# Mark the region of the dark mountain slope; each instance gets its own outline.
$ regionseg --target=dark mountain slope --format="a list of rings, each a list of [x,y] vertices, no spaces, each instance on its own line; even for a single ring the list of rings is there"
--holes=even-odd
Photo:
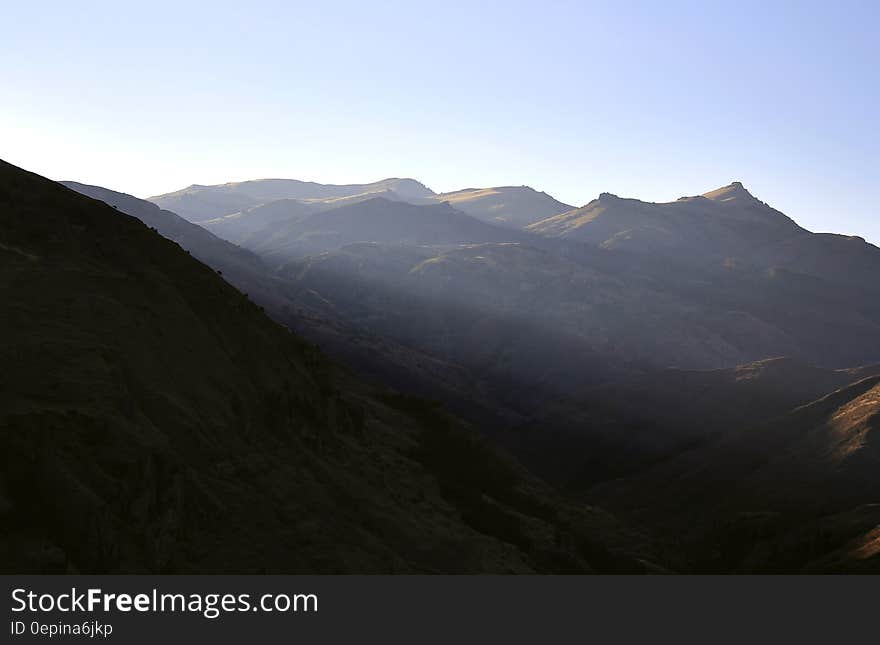
[[[827,370],[793,358],[773,358],[725,369],[711,370],[686,370],[672,369],[648,373],[624,382],[605,385],[590,389],[584,394],[590,408],[605,404],[610,408],[629,408],[646,422],[649,417],[661,424],[682,424],[682,410],[687,409],[687,430],[692,433],[719,432],[771,419],[866,377],[880,373],[880,365],[849,369]]]
[[[880,365],[844,370],[823,369],[792,358],[776,358],[726,369],[710,370],[670,370],[653,371],[620,381],[585,389],[575,397],[555,404],[511,433],[505,445],[534,471],[571,490],[582,491],[600,481],[632,474],[696,446],[708,445],[727,432],[773,420],[802,405],[870,376],[880,374]]]
[[[149,227],[155,228],[162,235],[176,242],[198,259],[211,267],[226,272],[263,272],[265,269],[260,258],[253,253],[228,242],[207,231],[202,227],[184,220],[175,213],[160,208],[150,202],[122,193],[96,186],[87,185],[72,181],[65,181],[61,184],[75,191],[106,203],[129,215],[137,218]]]
[[[0,162],[0,401],[0,567],[5,571],[250,571],[291,572],[608,570],[638,568],[639,542],[603,512],[569,506],[510,462],[493,453],[442,412],[421,402],[367,389],[273,321],[209,269],[135,219],[45,179]]]
[[[880,375],[873,375],[832,392],[808,404],[766,422],[738,427],[706,446],[686,452],[664,464],[622,480],[597,487],[590,495],[671,535],[695,558],[695,566],[731,570],[796,570],[803,567],[824,570],[857,566],[853,561],[842,559],[841,549],[868,533],[870,518],[879,519],[876,512],[865,513],[880,500],[880,479],[876,476],[880,462]],[[878,554],[866,547],[871,559]]]
[[[475,396],[474,378],[459,365],[401,344],[388,337],[378,337],[359,325],[356,319],[347,317],[312,289],[300,287],[297,283],[267,272],[260,260],[256,270],[252,262],[256,257],[250,252],[218,239],[201,228],[211,223],[192,224],[167,211],[161,210],[152,203],[110,190],[67,182],[70,187],[117,207],[122,212],[137,217],[212,267],[222,271],[223,278],[263,307],[276,320],[327,351],[333,356],[369,379],[412,394],[445,401],[457,411],[483,423],[496,423],[505,413],[496,406]],[[307,203],[294,200],[278,200],[254,208],[246,212],[221,218],[223,229],[239,218],[255,217],[269,223],[260,232],[269,238],[275,227],[325,208],[324,203]],[[233,262],[241,254],[248,262]]]
[[[268,271],[262,259],[252,252],[228,242],[206,230],[201,226],[188,222],[174,213],[161,209],[150,202],[101,187],[85,185],[75,182],[60,182],[64,185],[78,192],[107,203],[121,212],[135,217],[165,237],[177,243],[186,251],[218,272],[224,279],[259,305],[264,307],[273,317],[283,322],[290,312],[298,308],[298,294]]]

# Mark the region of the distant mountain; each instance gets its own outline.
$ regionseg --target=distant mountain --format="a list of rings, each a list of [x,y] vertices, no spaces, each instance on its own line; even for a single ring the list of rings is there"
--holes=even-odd
[[[697,197],[683,197],[671,203],[649,203],[604,193],[583,207],[542,220],[528,227],[529,231],[550,237],[582,241],[610,250],[624,250],[682,262],[710,264],[721,266],[781,270],[845,284],[872,292],[880,290],[880,281],[865,282],[864,275],[880,272],[880,249],[857,237],[812,233],[800,227],[790,218],[751,195],[739,181]]]
[[[399,179],[395,178],[367,184],[332,185],[288,179],[262,179],[209,186],[193,185],[175,192],[151,197],[150,201],[191,221],[203,221],[242,211],[260,204],[283,199],[312,200],[324,200],[385,191],[392,191],[404,199],[420,199],[433,197],[434,193],[422,184],[412,179]]]
[[[822,233],[809,233],[788,238],[770,246],[757,248],[747,257],[756,264],[787,271],[791,273],[810,276],[870,294],[870,298],[880,298],[880,281],[872,278],[880,274],[880,248],[867,242],[862,237]]]
[[[199,222],[199,226],[233,243],[239,244],[245,239],[252,236],[254,240],[271,237],[275,228],[301,220],[326,208],[322,203],[288,199],[281,199],[254,206],[238,212]]]
[[[439,309],[464,307],[515,325],[530,324],[541,330],[540,338],[566,338],[565,343],[624,367],[637,369],[726,367],[774,356],[792,356],[824,366],[838,367],[880,360],[880,303],[859,290],[843,289],[832,283],[782,271],[769,272],[714,266],[700,272],[645,255],[575,246],[542,248],[531,237],[519,242],[424,248],[417,254],[400,247],[403,238],[375,253],[370,247],[355,247],[336,253],[331,247],[353,239],[316,239],[331,253],[311,260],[305,273],[291,267],[284,276],[334,302],[356,282],[362,286],[354,295],[363,302],[350,304],[352,315],[368,318],[373,329],[388,333],[415,328],[392,313],[419,318],[424,312],[406,303],[413,293],[423,294],[434,321],[444,320]],[[591,376],[582,369],[580,377],[553,378],[554,385],[568,388]],[[441,336],[450,340],[474,333],[473,329],[452,326]],[[539,360],[522,366],[541,375],[552,363]],[[534,335],[508,339],[524,349],[536,341]],[[401,305],[377,304],[397,290]],[[507,346],[497,358],[519,356],[521,351]],[[251,248],[261,254],[269,249]]]
[[[434,199],[446,202],[462,212],[487,222],[518,228],[522,228],[546,218],[572,210],[573,207],[559,202],[546,193],[536,191],[528,186],[507,186],[491,188],[474,188],[439,194]]]
[[[689,257],[702,260],[725,259],[751,250],[753,245],[773,243],[806,232],[781,213],[754,198],[740,183],[735,183],[698,197],[684,197],[675,202],[654,204],[604,193],[583,207],[545,219],[530,226],[529,230],[544,235],[584,241],[609,249],[620,249],[660,255],[685,254]]]
[[[544,273],[546,263],[555,269],[555,259],[545,252],[515,244],[454,245],[444,248],[420,245],[357,243],[280,266],[278,274],[303,290],[321,297],[323,316],[345,321],[368,334],[413,349],[444,364],[455,366],[470,377],[461,389],[437,393],[438,398],[452,393],[457,398],[446,401],[458,409],[472,405],[471,397],[503,416],[522,414],[574,382],[579,386],[609,378],[608,361],[578,335],[576,323],[558,327],[554,312],[542,319],[540,303],[543,295],[551,302],[555,293],[569,285],[560,274]],[[534,273],[526,274],[509,266],[513,261],[532,268]],[[541,289],[555,279],[561,280],[555,291]],[[523,284],[524,275],[532,284]],[[535,299],[533,308],[525,305]]]
[[[463,190],[437,195],[418,181],[410,179],[389,179],[369,184],[334,185],[283,179],[265,179],[210,186],[194,185],[179,191],[149,198],[151,202],[205,226],[225,239],[236,242],[248,233],[259,233],[262,227],[277,221],[286,211],[295,217],[297,212],[325,210],[378,197],[420,205],[447,202],[458,210],[488,223],[519,228],[573,208],[525,185]]]
[[[704,276],[694,285],[694,274],[640,260],[641,271],[633,271],[624,254],[622,269],[601,251],[569,249],[569,256],[519,243],[477,244],[441,247],[359,243],[332,250],[280,267],[279,275],[320,298],[322,315],[345,321],[372,335],[421,352],[470,376],[469,383],[436,394],[460,410],[475,395],[507,421],[490,423],[494,437],[540,474],[559,483],[581,486],[631,470],[734,426],[786,411],[856,379],[853,372],[809,365],[809,361],[851,364],[880,358],[880,326],[859,297],[824,282],[802,284],[798,278],[736,272]],[[745,361],[759,361],[734,368],[717,368]],[[797,358],[761,359],[782,354]],[[716,369],[687,370],[691,366]]]
[[[262,313],[258,307],[173,242],[114,208],[0,161],[0,331],[3,368],[0,373],[0,570],[11,572],[405,572],[645,570],[643,541],[602,511],[565,502],[507,458],[498,455],[435,405],[364,385]]]
[[[286,199],[270,201],[239,212],[208,220],[200,221],[199,225],[234,243],[243,243],[247,241],[248,246],[258,246],[274,237],[286,226],[298,222],[315,213],[380,198],[392,201],[397,201],[425,205],[435,204],[434,200],[417,198],[404,198],[393,190],[379,190],[345,197],[300,200]]]
[[[784,355],[834,368],[880,359],[880,301],[873,297],[876,248],[853,239],[811,234],[734,183],[716,191],[666,204],[649,204],[604,194],[591,205],[543,220],[521,234],[502,227],[485,227],[455,211],[403,203],[396,193],[360,193],[344,198],[274,201],[202,224],[261,255],[274,269],[313,254],[305,272],[291,265],[278,273],[302,320],[324,319],[327,328],[346,328],[397,348],[392,364],[416,366],[418,359],[400,361],[400,343],[451,368],[481,375],[492,392],[503,381],[522,403],[539,400],[521,393],[576,392],[579,382],[607,379],[613,374],[670,367],[719,368]],[[477,351],[470,351],[471,315],[452,317],[447,312],[466,310],[511,332],[480,340]],[[301,330],[336,344],[335,351],[366,367],[366,355],[354,359],[344,334],[324,334],[320,323]],[[502,189],[460,191],[460,203],[491,205],[505,196]],[[394,383],[418,382],[417,378],[383,372]],[[519,336],[512,330],[541,329],[539,343],[534,333]],[[429,328],[418,322],[428,310],[435,324]],[[571,364],[576,356],[589,356],[578,370]],[[433,341],[434,336],[448,339],[442,348]],[[289,313],[278,318],[296,326]],[[497,399],[485,405],[502,409]],[[845,254],[847,244],[859,252]]]
[[[443,245],[524,239],[526,235],[490,225],[457,211],[447,204],[422,205],[376,197],[370,199],[328,209],[306,217],[289,218],[270,228],[268,236],[264,230],[243,238],[242,245],[271,260],[301,257],[359,242],[406,244]]]

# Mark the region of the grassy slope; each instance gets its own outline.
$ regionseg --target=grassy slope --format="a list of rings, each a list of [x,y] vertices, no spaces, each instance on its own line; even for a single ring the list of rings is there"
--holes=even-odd
[[[876,475],[879,461],[877,434],[880,424],[880,377],[875,374],[843,387],[774,419],[733,429],[709,445],[687,451],[667,462],[619,481],[604,484],[591,491],[591,498],[632,516],[670,537],[673,550],[689,558],[690,566],[699,570],[785,572],[807,569],[823,571],[866,570],[880,566],[880,552],[860,543],[874,541],[870,534],[880,520],[877,504],[880,488]]]

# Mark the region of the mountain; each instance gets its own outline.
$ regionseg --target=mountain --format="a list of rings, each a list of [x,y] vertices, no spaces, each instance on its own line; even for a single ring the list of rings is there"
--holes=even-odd
[[[228,241],[238,244],[243,240],[252,236],[254,240],[271,237],[276,227],[301,220],[324,209],[324,205],[319,202],[310,202],[292,199],[281,199],[260,204],[238,212],[199,222],[199,226]]]
[[[689,257],[702,260],[723,260],[750,250],[754,244],[766,244],[804,233],[792,220],[753,197],[740,183],[735,183],[698,197],[684,197],[674,202],[657,204],[621,198],[609,193],[603,193],[585,206],[534,223],[528,230],[544,235],[584,241],[609,249],[621,249],[661,255],[685,254]]]
[[[270,236],[261,231],[242,239],[242,245],[267,258],[294,258],[342,247],[348,244],[363,242],[427,245],[443,245],[500,241],[514,241],[525,238],[524,234],[503,229],[487,224],[453,209],[448,204],[418,205],[377,197],[325,210],[307,217],[287,219],[277,226],[271,226]]]
[[[468,244],[439,246],[398,244],[356,243],[283,264],[276,273],[302,290],[321,295],[324,315],[346,321],[372,335],[414,349],[447,364],[460,366],[477,383],[461,394],[486,398],[488,408],[531,407],[566,383],[585,384],[607,378],[609,366],[577,327],[583,320],[575,318],[568,324],[548,308],[560,294],[590,275],[575,265],[563,264],[550,253],[517,243]],[[602,290],[601,277],[595,281],[596,291]]]
[[[873,293],[880,289],[877,281],[865,281],[863,276],[880,271],[880,249],[859,237],[811,233],[780,212],[751,195],[739,181],[696,197],[683,197],[671,203],[649,203],[604,193],[583,207],[542,220],[527,227],[529,231],[550,237],[582,241],[608,249],[627,250],[682,262],[785,271],[838,283]]]
[[[489,223],[519,228],[573,208],[527,186],[516,187],[512,186],[463,190],[437,195],[418,181],[410,179],[389,179],[369,184],[333,185],[282,179],[265,179],[210,186],[193,185],[179,191],[149,198],[151,202],[179,214],[188,220],[201,224],[224,239],[237,243],[249,233],[263,233],[262,228],[289,217],[296,218],[303,213],[315,212],[377,198],[423,205],[447,202],[459,211]]]
[[[322,317],[346,322],[375,339],[414,351],[412,362],[399,363],[381,377],[425,393],[414,365],[433,365],[455,377],[431,380],[437,396],[468,418],[486,419],[486,434],[543,477],[580,494],[601,481],[632,475],[691,448],[708,445],[726,431],[769,420],[868,374],[845,366],[880,361],[880,308],[864,289],[789,270],[718,261],[681,251],[683,258],[643,249],[609,248],[573,240],[525,236],[521,241],[442,245],[368,242],[353,243],[278,266],[277,274],[315,296]],[[797,226],[735,185],[689,201],[717,201],[730,230],[736,222],[758,222],[753,236]],[[363,370],[382,350],[351,360]],[[859,280],[872,282],[869,264]]]
[[[579,394],[551,405],[505,437],[504,445],[532,470],[565,488],[582,492],[598,482],[632,474],[698,446],[706,446],[728,432],[773,420],[796,408],[870,376],[880,375],[880,365],[835,370],[818,367],[797,359],[773,358],[725,369],[707,370],[687,370],[673,369],[651,371],[614,382],[585,388]]]
[[[474,396],[474,377],[460,365],[424,352],[410,345],[404,345],[387,336],[380,337],[363,328],[354,317],[345,316],[315,291],[267,270],[261,260],[255,267],[252,262],[257,256],[219,239],[202,229],[212,223],[192,224],[167,211],[162,211],[152,203],[112,190],[70,182],[63,182],[69,187],[109,204],[120,211],[138,218],[213,268],[228,282],[247,295],[277,321],[321,347],[347,365],[355,368],[365,378],[424,397],[443,400],[460,412],[483,423],[493,424],[511,413]],[[228,232],[239,216],[270,220],[259,233],[271,237],[274,228],[290,220],[323,210],[324,205],[293,200],[278,200],[254,208],[245,213],[221,218]],[[250,261],[244,264],[230,261],[241,253]]]
[[[862,370],[871,375],[835,390],[811,402],[761,422],[745,423],[722,434],[717,440],[682,453],[671,460],[624,479],[598,486],[590,495],[677,538],[694,559],[695,567],[723,570],[760,571],[811,569],[826,570],[880,567],[876,550],[853,551],[846,559],[840,551],[853,541],[863,541],[878,520],[876,501],[880,495],[880,482],[876,475],[880,460],[880,375],[877,368]]]
[[[205,264],[216,270],[225,280],[265,309],[278,320],[286,323],[291,311],[299,307],[298,294],[289,290],[285,284],[269,271],[262,258],[251,252],[216,236],[201,226],[188,222],[174,213],[161,209],[151,202],[101,187],[87,185],[72,181],[60,182],[72,190],[101,201],[126,214],[136,218],[165,237],[179,244],[181,248]]]
[[[823,233],[809,233],[788,238],[769,247],[756,249],[750,258],[754,263],[824,280],[867,294],[866,297],[876,299],[880,294],[880,281],[871,278],[880,274],[880,248],[867,242],[862,237]]]
[[[441,335],[453,349],[476,331],[439,312],[445,307],[465,307],[513,324],[527,323],[539,330],[537,339],[556,339],[557,347],[577,347],[621,366],[640,369],[728,367],[774,356],[791,356],[831,368],[880,360],[880,304],[860,290],[843,289],[835,283],[778,270],[773,272],[742,268],[710,267],[701,271],[647,255],[575,245],[542,248],[536,240],[421,248],[417,253],[396,245],[384,245],[380,253],[364,245],[337,252],[331,245],[370,235],[366,233],[339,241],[335,238],[319,240],[329,255],[313,257],[305,274],[295,268],[285,269],[285,277],[335,303],[342,295],[358,299],[348,309],[389,333],[419,328],[412,320],[385,324],[397,310],[406,317],[421,318],[429,308],[435,321],[448,319],[454,324]],[[413,293],[423,293],[424,310],[408,305],[392,306],[384,297],[398,290],[403,302]],[[521,348],[499,347],[498,358],[520,355],[536,336],[509,337]],[[535,376],[553,363],[538,357],[539,362],[523,366]],[[580,375],[554,381],[568,387],[589,376],[581,369]],[[485,327],[484,347],[495,346],[501,338]],[[428,335],[412,342],[435,343],[435,337]],[[354,282],[361,284],[357,292],[348,291]]]
[[[379,198],[391,201],[407,202],[413,204],[429,205],[434,203],[431,199],[405,198],[392,190],[377,190],[377,191],[336,198],[299,200],[284,199],[267,202],[239,212],[204,221],[199,221],[199,225],[234,243],[246,243],[251,246],[259,246],[279,234],[286,226],[300,221],[312,214]]]
[[[234,245],[206,231],[203,227],[190,223],[172,212],[164,210],[149,202],[126,194],[95,186],[87,185],[72,181],[62,181],[61,184],[75,191],[106,203],[119,210],[140,220],[149,227],[156,229],[161,235],[175,241],[205,264],[225,272],[260,272],[264,270],[263,262],[256,254]]]
[[[434,405],[365,385],[269,318],[247,298],[173,242],[115,208],[0,161],[0,284],[3,369],[0,373],[0,513],[0,569],[9,572],[470,572],[645,570],[645,540],[600,510],[569,503],[475,437],[472,431]]]
[[[657,561],[688,572],[879,571],[876,433],[880,410],[879,250],[859,238],[810,233],[736,183],[701,195],[657,205],[603,194],[585,207],[561,212],[529,188],[461,191],[458,203],[402,180],[338,188],[275,180],[193,190],[202,205],[233,195],[240,205],[193,225],[167,210],[110,190],[68,183],[98,202],[6,164],[0,167],[0,284],[4,369],[0,375],[0,518],[0,563],[4,570],[356,572],[645,571]],[[492,223],[499,212],[517,218],[517,199],[548,203],[548,216],[522,230]],[[569,502],[518,464],[597,506]],[[329,361],[311,342],[346,363],[354,372]]]
[[[369,184],[332,185],[288,179],[266,179],[237,182],[209,186],[193,185],[178,191],[148,198],[148,200],[191,221],[200,221],[214,219],[225,215],[239,212],[260,204],[283,199],[312,200],[324,200],[385,191],[392,191],[403,199],[420,199],[433,197],[434,193],[422,184],[412,179],[392,178]]]
[[[574,207],[559,202],[546,193],[536,191],[528,186],[507,186],[491,188],[474,188],[439,194],[433,199],[448,203],[455,208],[482,221],[518,228],[523,228],[546,218],[570,211]]]

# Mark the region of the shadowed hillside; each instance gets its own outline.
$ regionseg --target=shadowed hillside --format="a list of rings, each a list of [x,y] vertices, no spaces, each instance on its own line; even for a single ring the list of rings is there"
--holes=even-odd
[[[878,520],[876,501],[880,498],[878,435],[880,428],[880,375],[869,376],[768,421],[742,425],[728,431],[709,445],[686,451],[666,463],[624,479],[599,486],[589,496],[654,527],[667,536],[677,552],[689,554],[691,566],[701,570],[739,571],[854,570],[878,570],[880,552],[870,546]]]
[[[106,203],[126,214],[136,217],[149,227],[156,229],[162,235],[177,242],[202,262],[214,268],[229,273],[264,272],[263,263],[257,255],[228,242],[181,218],[175,213],[162,209],[147,201],[101,187],[82,184],[71,181],[59,182],[75,191]]]
[[[727,369],[709,370],[666,370],[650,372],[616,382],[585,389],[577,395],[553,405],[505,436],[505,445],[530,468],[570,490],[584,491],[597,482],[633,474],[695,447],[709,445],[731,431],[776,419],[827,394],[880,372],[880,365],[840,370],[823,369],[791,358],[776,358]]]

